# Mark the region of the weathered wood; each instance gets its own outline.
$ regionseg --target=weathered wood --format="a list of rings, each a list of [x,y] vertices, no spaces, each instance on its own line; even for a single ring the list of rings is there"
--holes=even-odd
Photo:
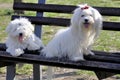
[[[120,57],[120,52],[109,52],[97,51],[93,51],[96,55],[103,56],[103,55],[106,56],[116,57]]]
[[[19,57],[15,57],[11,56],[7,53],[3,51],[0,51],[0,55],[1,53],[0,57],[2,61],[17,62],[28,63],[35,64],[33,63],[37,64],[46,65],[53,66],[62,67],[69,68],[80,69],[91,70],[100,71],[98,70],[102,71],[113,72],[120,74],[120,64],[114,63],[110,64],[112,63],[107,62],[91,61],[87,61],[87,60],[85,61],[81,61],[77,62],[69,61],[69,60],[64,58],[60,59],[56,58],[51,58],[49,59],[42,56],[33,55],[29,54],[23,54],[23,55]]]
[[[24,11],[22,10],[14,10],[14,14],[15,13],[19,15],[20,14],[24,14]],[[22,0],[14,0],[14,3],[22,3]]]
[[[14,63],[8,62],[0,62],[0,67],[3,67],[12,65]]]
[[[14,9],[17,10],[24,10],[33,11],[44,12],[48,12],[63,13],[72,13],[73,11],[77,6],[69,5],[63,5],[49,4],[39,4],[41,5],[34,3],[14,3]],[[99,10],[99,11],[102,15],[113,16],[120,16],[120,8],[105,7],[93,7],[95,8]]]
[[[89,55],[84,57],[86,58],[85,59],[93,61],[97,61],[106,62],[116,63],[120,63],[120,57],[119,56],[115,57],[102,55],[101,56],[97,55],[91,55],[93,56]]]
[[[57,26],[63,26],[63,27],[65,26],[65,27],[68,27],[70,25],[70,19],[66,19],[66,18],[49,18],[49,17],[34,17],[34,16],[16,16],[16,15],[12,16],[12,19],[19,18],[19,17],[26,17],[30,19],[30,20],[33,24],[38,24],[39,25],[42,24],[42,25],[57,25]],[[114,31],[120,31],[120,26],[119,26],[120,24],[119,22],[103,22],[103,30],[114,30]],[[115,25],[115,26],[114,26]],[[114,26],[114,27],[113,26]]]
[[[116,74],[114,73],[113,73],[102,71],[94,71],[98,78],[100,80],[110,77]]]
[[[89,56],[85,56],[85,57],[87,60],[96,61],[108,62],[115,63],[120,63],[120,55],[117,54],[120,54],[120,53],[104,52],[100,51],[92,51],[96,54],[92,56],[87,55]],[[25,52],[25,54],[30,54],[39,55],[39,51],[38,50],[34,51],[24,50]],[[6,48],[5,44],[1,43],[0,44],[0,50],[3,50],[3,52]]]
[[[6,80],[15,80],[16,68],[16,64],[14,64],[6,67],[8,68],[6,69],[7,71],[6,76]]]
[[[0,50],[5,51],[6,51],[6,47],[7,48],[5,44],[6,43],[0,43]]]

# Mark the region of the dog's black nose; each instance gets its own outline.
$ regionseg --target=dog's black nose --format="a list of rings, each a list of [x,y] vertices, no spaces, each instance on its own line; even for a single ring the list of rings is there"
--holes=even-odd
[[[23,34],[24,33],[19,33],[19,36],[22,36]]]
[[[85,22],[88,22],[88,19],[85,19]]]

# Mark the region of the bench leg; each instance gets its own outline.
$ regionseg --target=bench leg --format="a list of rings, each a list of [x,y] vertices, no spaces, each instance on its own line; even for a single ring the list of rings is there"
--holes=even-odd
[[[114,73],[113,73],[102,71],[94,71],[99,80],[101,80],[112,76],[116,74]]]
[[[48,66],[47,73],[47,80],[53,80],[54,76],[54,70],[53,72],[54,68],[50,66]]]
[[[33,80],[42,80],[42,66],[41,68],[39,64],[33,64]]]
[[[8,66],[7,67],[6,80],[14,80],[16,72],[16,64],[12,64],[14,65]]]

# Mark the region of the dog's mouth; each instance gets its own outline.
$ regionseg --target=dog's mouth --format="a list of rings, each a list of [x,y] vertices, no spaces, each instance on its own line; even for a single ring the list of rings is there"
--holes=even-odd
[[[24,34],[20,33],[18,39],[21,44],[23,41],[23,35]]]
[[[90,25],[90,23],[84,23],[85,28],[88,28]]]

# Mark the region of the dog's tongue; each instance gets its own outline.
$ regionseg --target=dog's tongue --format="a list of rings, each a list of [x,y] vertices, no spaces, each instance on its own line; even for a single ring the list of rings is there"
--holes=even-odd
[[[23,40],[23,39],[22,35],[21,37],[20,35],[18,39],[21,44]]]
[[[88,28],[89,26],[89,24],[87,23],[83,25],[86,27],[84,28]]]

